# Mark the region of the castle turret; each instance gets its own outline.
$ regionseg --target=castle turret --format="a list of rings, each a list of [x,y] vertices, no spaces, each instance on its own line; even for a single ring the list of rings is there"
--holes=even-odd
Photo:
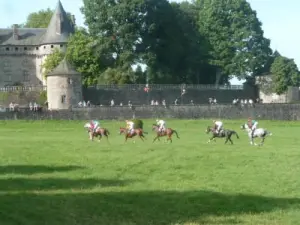
[[[69,35],[75,32],[75,26],[72,21],[74,19],[68,18],[68,17],[60,1],[58,1],[57,5],[49,24],[45,35],[41,44],[43,45],[52,44],[58,44],[67,43]]]
[[[64,58],[60,64],[50,73],[47,76],[47,92],[48,108],[56,110],[63,109],[69,109],[73,106],[78,104],[82,99],[82,87],[81,74],[74,69],[68,61]]]

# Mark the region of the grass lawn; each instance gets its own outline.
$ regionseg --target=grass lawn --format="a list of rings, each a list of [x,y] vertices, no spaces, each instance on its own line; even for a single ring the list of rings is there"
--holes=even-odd
[[[273,132],[273,136],[267,138],[264,147],[250,146],[245,132],[240,130],[241,121],[224,121],[227,128],[237,130],[241,138],[238,140],[233,136],[234,145],[224,145],[224,140],[218,139],[216,143],[206,143],[209,136],[204,133],[206,126],[211,125],[212,121],[192,120],[168,120],[168,126],[178,131],[180,139],[173,138],[173,144],[167,144],[162,141],[152,144],[153,134],[149,128],[153,121],[145,120],[145,130],[149,132],[144,143],[137,139],[135,145],[132,140],[124,145],[124,137],[118,135],[118,127],[124,126],[124,122],[103,121],[102,126],[111,130],[110,145],[105,139],[101,142],[90,142],[83,128],[84,121],[38,121],[34,122],[16,121],[0,122],[0,225],[145,225],[152,224],[181,225],[212,224],[295,225],[300,223],[300,122],[259,121],[259,126],[266,128]]]

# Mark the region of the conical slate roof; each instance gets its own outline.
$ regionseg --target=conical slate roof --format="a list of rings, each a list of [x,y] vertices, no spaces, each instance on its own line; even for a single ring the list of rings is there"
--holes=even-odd
[[[80,76],[81,74],[75,70],[75,68],[64,58],[56,68],[46,76],[57,76],[62,75],[60,76],[69,75],[76,75]]]
[[[74,26],[68,17],[60,1],[61,0],[59,0],[56,7],[49,24],[45,35],[43,39],[42,44],[55,44],[66,43],[68,40],[69,35],[74,32]]]

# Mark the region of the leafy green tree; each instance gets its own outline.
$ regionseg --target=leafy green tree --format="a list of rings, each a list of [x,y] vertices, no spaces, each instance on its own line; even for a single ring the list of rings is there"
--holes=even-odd
[[[274,61],[271,67],[272,80],[273,84],[274,90],[277,94],[281,94],[285,92],[286,92],[289,86],[299,86],[300,82],[300,73],[298,68],[296,64],[293,59],[290,59],[286,57],[282,56],[277,56]]]
[[[54,10],[48,8],[44,10],[38,10],[40,11],[30,13],[27,17],[26,22],[23,24],[19,24],[20,28],[47,28],[49,24],[54,11]],[[70,20],[71,20],[71,13],[68,13],[67,11],[67,15]]]
[[[43,76],[45,77],[56,68],[63,59],[65,55],[64,54],[64,53],[59,50],[60,49],[55,48],[50,55],[49,54],[42,65],[43,70],[44,68]]]
[[[267,62],[272,52],[269,46],[271,42],[263,36],[263,30],[254,10],[252,10],[250,4],[245,0],[221,0],[217,1],[209,0],[197,0],[197,5],[199,9],[199,14],[198,23],[200,33],[207,38],[211,48],[210,53],[211,57],[210,64],[222,70],[222,74],[226,76],[231,75],[235,75],[240,77],[244,77],[248,75],[259,75],[258,73]]]
[[[70,36],[68,44],[66,53],[66,57],[70,63],[72,63],[76,70],[82,74],[82,80],[84,85],[91,85],[96,84],[99,76],[104,70],[106,66],[102,65],[100,57],[95,54],[93,48],[95,42],[94,38],[87,33],[84,29],[78,29],[74,34]]]

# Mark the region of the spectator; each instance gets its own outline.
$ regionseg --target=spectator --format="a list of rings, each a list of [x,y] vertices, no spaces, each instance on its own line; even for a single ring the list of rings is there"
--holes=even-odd
[[[33,110],[36,111],[38,111],[38,105],[35,101],[34,103],[34,107]]]
[[[110,103],[111,104],[109,105],[113,107],[115,104],[114,100],[112,99]]]
[[[31,101],[29,104],[29,108],[31,112],[33,109],[33,105]]]

